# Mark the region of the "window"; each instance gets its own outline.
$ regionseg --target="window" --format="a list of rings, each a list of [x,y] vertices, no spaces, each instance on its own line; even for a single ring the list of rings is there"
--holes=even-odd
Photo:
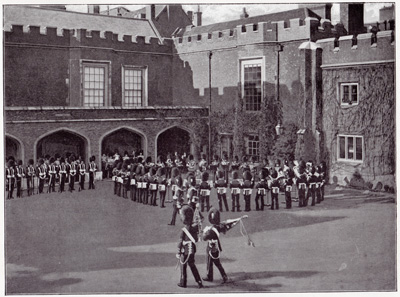
[[[147,95],[146,97],[147,88],[146,84],[147,68],[143,67],[125,66],[123,69],[123,106],[128,107],[143,106],[147,106]]]
[[[259,157],[259,139],[258,135],[250,135],[249,137],[248,135],[247,148],[247,153],[248,157],[250,157],[255,156],[257,159],[258,161]]]
[[[339,135],[338,138],[338,160],[347,161],[351,161],[362,162],[363,160],[363,137],[361,136],[357,136]]]
[[[107,105],[108,81],[108,65],[93,63],[84,63],[83,66],[83,106],[88,107],[99,107]]]
[[[264,78],[263,59],[258,59],[256,60],[250,60],[242,61],[241,71],[242,87],[242,92],[245,104],[245,110],[250,111],[259,111],[261,108],[261,104],[263,96],[262,85]]]
[[[358,83],[344,83],[340,84],[340,98],[341,106],[346,106],[357,105],[358,103]]]

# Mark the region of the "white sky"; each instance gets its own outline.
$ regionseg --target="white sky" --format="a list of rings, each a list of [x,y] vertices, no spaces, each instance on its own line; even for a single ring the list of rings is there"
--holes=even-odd
[[[202,14],[203,20],[203,25],[220,22],[238,19],[244,7],[246,7],[247,13],[251,16],[261,15],[271,13],[298,8],[298,4],[289,4],[281,3],[279,4],[231,4],[219,5],[215,4],[211,5],[200,5],[200,10],[204,13]],[[364,3],[364,22],[367,23],[375,22],[379,20],[379,9],[385,6],[390,6],[392,3]],[[339,4],[333,4],[332,9],[332,23],[334,24],[339,21]],[[67,5],[67,9],[72,11],[87,12],[87,5]],[[122,4],[120,5],[110,5],[110,8],[119,6],[123,6],[132,11],[144,7],[144,5],[132,5]],[[182,4],[184,11],[196,11],[198,5]],[[107,5],[100,5],[100,10],[107,10]]]

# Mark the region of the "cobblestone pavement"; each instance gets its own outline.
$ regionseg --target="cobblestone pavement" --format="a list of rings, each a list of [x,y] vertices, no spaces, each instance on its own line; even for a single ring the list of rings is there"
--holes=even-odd
[[[219,271],[214,271],[214,282],[205,282],[205,288],[198,290],[189,269],[188,274],[188,289],[177,288],[180,273],[176,266],[176,243],[181,224],[177,218],[177,226],[168,226],[172,211],[171,203],[165,208],[143,205],[113,195],[112,183],[106,181],[96,183],[96,190],[68,193],[55,193],[38,195],[5,201],[6,227],[5,239],[6,249],[6,289],[8,294],[23,293],[141,293],[288,292],[375,291],[394,291],[396,287],[396,210],[395,195],[391,195],[328,187],[325,201],[313,207],[298,208],[295,201],[293,209],[285,209],[283,203],[279,210],[254,211],[254,198],[245,226],[256,246],[248,246],[246,238],[241,235],[239,225],[221,237],[223,251],[221,260],[230,279],[229,283],[221,285]],[[201,275],[206,274],[205,252],[206,242],[199,242],[196,257],[196,263]],[[246,213],[222,212],[222,219],[234,218]],[[217,205],[215,195],[211,203]]]

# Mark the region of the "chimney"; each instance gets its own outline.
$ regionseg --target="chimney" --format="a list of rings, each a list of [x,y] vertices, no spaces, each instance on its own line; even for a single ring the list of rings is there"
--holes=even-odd
[[[248,12],[247,14],[246,9],[244,6],[243,11],[244,12],[240,15],[240,19],[244,19],[249,17]]]
[[[149,5],[147,5],[146,8],[146,18],[151,20],[155,19],[155,5],[153,4]]]
[[[200,11],[198,11],[194,13],[193,24],[193,25],[199,27],[197,26],[202,26],[202,12]]]
[[[326,19],[331,20],[331,11],[332,5],[331,3],[327,3],[323,4],[319,3],[320,4],[299,4],[299,8],[306,8],[312,11],[318,15],[323,19]]]
[[[340,21],[344,26],[348,33],[348,35],[352,35],[361,33],[365,33],[364,20],[364,3],[354,3],[352,4],[340,3]]]
[[[98,5],[88,5],[88,13],[91,14],[100,14],[100,6]]]
[[[193,11],[187,11],[187,15],[190,21],[192,22],[193,20]]]

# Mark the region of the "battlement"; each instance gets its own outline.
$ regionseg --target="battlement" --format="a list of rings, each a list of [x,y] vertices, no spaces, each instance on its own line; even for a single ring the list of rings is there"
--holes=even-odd
[[[240,25],[235,28],[219,31],[201,33],[196,35],[191,28],[187,28],[185,36],[173,39],[178,52],[183,51],[216,49],[224,47],[234,46],[262,42],[281,42],[305,39],[316,39],[313,37],[318,31],[318,36],[328,37],[337,32],[333,29],[329,20],[325,20],[321,23],[315,18],[308,17],[303,20],[298,18],[289,20],[289,22],[282,21],[276,22],[262,22]]]
[[[324,64],[335,64],[338,60],[342,63],[357,63],[367,61],[383,61],[394,60],[395,49],[394,48],[394,31],[389,30],[387,31],[382,31],[375,33],[367,33],[359,34],[356,36],[350,35],[333,38],[321,39],[316,42],[322,49],[323,58]]]
[[[89,47],[93,47],[110,48],[120,50],[131,50],[136,51],[172,53],[172,39],[163,39],[162,43],[158,38],[153,37],[116,34],[110,31],[103,31],[80,29],[68,29],[52,27],[48,27],[13,25],[5,29],[5,43],[23,43],[39,45],[58,45],[76,47],[82,46]]]

